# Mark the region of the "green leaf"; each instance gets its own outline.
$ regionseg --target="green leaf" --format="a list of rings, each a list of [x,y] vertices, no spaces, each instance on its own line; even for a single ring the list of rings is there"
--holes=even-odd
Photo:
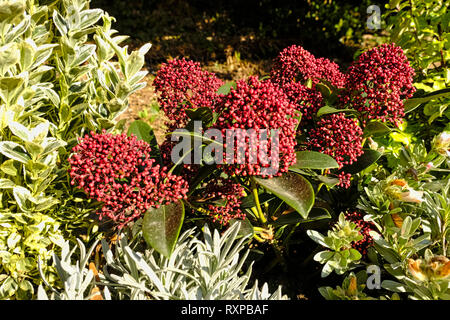
[[[323,83],[317,83],[315,86],[315,87],[322,95],[322,96],[326,99],[331,96],[332,92],[330,88],[330,87]]]
[[[60,125],[62,126],[69,122],[70,121],[72,116],[72,112],[70,108],[67,104],[62,104],[59,110]]]
[[[26,149],[33,159],[36,159],[39,155],[43,153],[44,149],[42,145],[37,143],[29,142],[25,142],[25,145]]]
[[[388,290],[396,292],[405,292],[407,291],[405,286],[403,284],[390,280],[385,280],[381,282],[381,287]]]
[[[392,130],[387,126],[383,123],[378,121],[372,121],[374,122],[369,122],[364,129],[364,137],[375,136],[373,137],[379,136],[383,136],[391,132]]]
[[[330,156],[319,152],[313,151],[300,151],[296,153],[296,163],[289,168],[290,169],[326,169],[339,168],[338,163]]]
[[[251,208],[256,206],[253,194],[250,194],[242,199],[240,207],[243,209]],[[275,198],[277,198],[273,195],[268,193],[263,193],[258,195],[260,203],[261,204],[263,204]],[[294,215],[298,216],[298,214],[296,214]]]
[[[318,175],[317,177],[319,181],[323,183],[330,188],[334,187],[335,186],[340,182],[338,178],[328,176]]]
[[[210,107],[199,107],[199,108],[193,109],[186,109],[185,111],[187,116],[192,120],[197,120],[202,121],[202,123],[206,125],[207,124],[211,123],[213,119],[213,113]]]
[[[2,98],[5,102],[10,103],[17,89],[24,83],[24,79],[21,77],[17,76],[15,77],[6,77],[0,78],[0,98]]]
[[[127,74],[127,78],[129,78],[136,74],[139,70],[141,70],[145,62],[145,60],[144,55],[140,54],[140,52],[138,51],[134,51],[128,56],[127,61],[127,68],[126,66]]]
[[[16,43],[11,43],[0,47],[0,72],[2,75],[10,68],[20,61],[20,51]]]
[[[239,224],[239,228],[238,237],[244,237],[248,236],[251,239],[253,237],[254,231],[253,226],[249,220],[247,219],[242,220],[240,219],[231,219],[230,222],[230,228],[233,224],[237,223]]]
[[[87,10],[83,10],[80,14],[80,22],[79,29],[84,29],[89,27],[96,23],[102,16],[103,14],[103,10],[99,9],[91,9]]]
[[[14,182],[8,179],[0,178],[0,189],[10,189],[14,187],[15,187],[15,186]]]
[[[322,264],[324,264],[334,256],[334,252],[330,251],[321,251],[315,255],[313,259],[318,262]]]
[[[216,94],[221,95],[226,95],[231,91],[231,87],[232,88],[236,89],[236,82],[232,81],[226,83],[220,87],[219,88],[216,92]]]
[[[13,134],[21,139],[21,140],[26,141],[31,141],[31,135],[30,130],[18,122],[13,121],[8,124],[8,126],[9,128]]]
[[[290,213],[281,215],[273,224],[278,226],[282,225],[302,223],[306,223],[331,218],[330,214],[326,209],[318,207],[313,207],[307,216],[309,217],[305,219],[300,216],[295,212]]]
[[[439,90],[429,93],[428,93],[420,97],[413,98],[406,100],[404,104],[405,112],[405,113],[409,113],[415,109],[420,105],[428,102],[431,100],[438,98],[445,97],[450,95],[450,88],[446,88],[444,89]]]
[[[157,159],[161,164],[161,155],[156,137],[150,125],[145,122],[141,120],[136,120],[131,123],[128,130],[127,135],[130,136],[133,134],[137,137],[138,140],[143,140],[151,145],[151,157]]]
[[[23,187],[19,186],[15,186],[13,189],[13,194],[17,204],[21,210],[26,212],[29,210],[29,206],[27,205],[27,201],[31,196],[31,192],[27,189]]]
[[[333,107],[327,106],[323,106],[325,107],[321,107],[317,112],[317,117],[321,117],[324,115],[330,114],[343,112],[347,112],[355,114],[359,114],[358,113],[356,110],[352,109],[338,109]]]
[[[307,230],[307,234],[312,240],[321,245],[325,247],[329,248],[325,240],[325,236],[324,236],[318,232],[314,230]]]
[[[0,298],[9,297],[13,295],[14,295],[18,288],[18,285],[14,278],[10,277],[9,277],[4,280],[0,286]]]
[[[182,201],[178,201],[178,202],[163,206],[158,209],[154,208],[147,211],[144,216],[142,229],[144,238],[148,244],[161,254],[168,258],[171,254],[174,248],[178,238],[184,218],[185,211],[184,206]]]
[[[349,251],[349,256],[352,261],[356,261],[361,259],[362,257],[361,253],[355,249],[351,248]]]
[[[25,149],[23,147],[16,143],[8,141],[1,141],[0,144],[0,153],[9,158],[20,162],[26,164],[31,158],[25,153]]]
[[[23,41],[19,46],[20,52],[20,66],[22,71],[25,71],[32,65],[34,56],[35,50],[32,45],[27,42]]]
[[[310,211],[314,203],[315,197],[313,188],[308,180],[301,175],[291,172],[287,172],[281,176],[268,179],[259,178],[253,177],[255,182],[274,194],[285,202],[299,213],[303,218],[307,218]]]
[[[369,149],[364,149],[363,148],[364,152],[353,164],[346,166],[342,168],[342,171],[346,173],[355,174],[365,169],[377,161],[382,155],[383,154],[375,150]]]
[[[410,216],[407,216],[403,221],[401,229],[401,236],[408,237],[410,234],[411,229],[412,225],[412,220]]]
[[[70,28],[68,24],[64,18],[59,14],[57,10],[54,10],[53,15],[53,20],[55,25],[59,31],[61,35],[65,36]]]
[[[12,159],[11,159],[4,161],[0,166],[0,170],[4,172],[6,174],[12,176],[17,176],[19,170],[14,164],[14,160]]]
[[[61,147],[63,147],[67,145],[67,144],[65,141],[56,139],[54,138],[46,138],[43,144],[44,149],[42,153],[42,155],[45,155],[54,151]]]

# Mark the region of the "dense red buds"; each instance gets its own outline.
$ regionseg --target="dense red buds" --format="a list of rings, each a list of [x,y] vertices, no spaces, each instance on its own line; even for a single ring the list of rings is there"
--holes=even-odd
[[[362,145],[362,138],[363,132],[356,119],[350,118],[346,118],[344,113],[335,113],[337,114],[324,115],[317,123],[317,127],[311,130],[310,135],[310,140],[308,144],[310,148],[331,156],[336,160],[340,167],[352,164],[359,156],[363,154]]]
[[[314,85],[322,79],[325,80],[338,87],[342,87],[345,82],[345,76],[341,73],[337,64],[325,58],[316,58],[311,53],[300,46],[292,45],[292,46],[285,48],[274,61],[273,67],[271,71],[271,77],[272,81],[282,86],[288,83],[297,82],[304,84],[309,78]]]
[[[71,185],[77,184],[79,188],[84,190],[89,197],[103,203],[102,209],[98,212],[99,218],[108,217],[118,224],[120,228],[139,217],[148,209],[180,200],[186,197],[188,189],[186,181],[181,177],[169,173],[168,168],[155,164],[155,160],[150,158],[150,145],[144,141],[137,140],[135,136],[129,137],[124,134],[118,135],[109,134],[104,131],[100,134],[92,132],[84,137],[73,149],[73,155],[68,159],[70,166]]]
[[[186,109],[202,107],[210,107],[214,106],[214,101],[218,96],[215,91],[224,83],[212,73],[202,70],[199,63],[182,58],[171,60],[163,64],[157,73],[156,77],[153,84],[157,93],[159,93],[158,101],[162,109],[171,122],[168,124],[170,131],[178,128],[182,128],[187,122],[188,118],[185,112]]]
[[[238,136],[234,145],[235,150],[234,157],[224,168],[227,173],[246,176],[251,175],[272,176],[287,172],[288,168],[296,161],[295,150],[296,140],[295,140],[297,121],[295,107],[279,87],[269,81],[260,81],[254,76],[236,82],[236,89],[232,88],[229,94],[223,97],[216,106],[216,110],[220,114],[214,127],[221,130],[225,140],[231,129],[255,129],[255,137],[259,136],[257,155],[253,157],[254,153],[248,149],[256,144],[247,136],[246,138]],[[270,174],[264,174],[263,168],[268,168],[275,165],[278,172]],[[271,129],[278,132],[278,143],[272,144],[274,140],[271,134]],[[262,130],[267,130],[268,139],[261,138]],[[278,153],[277,158],[273,157],[272,151]],[[259,152],[267,152],[265,156]],[[226,153],[224,159],[227,164]],[[226,142],[224,148],[228,148]],[[238,152],[241,147],[242,153]]]
[[[245,219],[245,213],[240,208],[241,200],[244,195],[244,189],[240,184],[236,183],[229,179],[219,178],[210,181],[206,184],[205,197],[209,202],[213,201],[217,202],[215,204],[209,203],[206,208],[209,212],[214,221],[216,221],[223,225],[227,225],[231,219],[236,219],[238,218]]]
[[[403,100],[411,97],[415,90],[413,83],[414,69],[410,67],[408,60],[401,48],[392,44],[384,44],[361,54],[356,62],[351,65],[347,74],[345,87],[346,91],[341,97],[343,103],[349,105],[363,114],[362,121],[364,122],[371,119],[377,119],[383,121],[389,121],[395,123],[400,120],[404,115],[404,109]]]

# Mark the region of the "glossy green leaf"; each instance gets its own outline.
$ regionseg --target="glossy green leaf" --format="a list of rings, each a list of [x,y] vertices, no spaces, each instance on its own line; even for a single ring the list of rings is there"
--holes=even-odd
[[[321,107],[317,112],[317,117],[321,117],[324,115],[338,113],[342,112],[346,112],[355,114],[359,114],[358,113],[356,110],[352,109],[338,109],[333,107],[327,106],[323,106],[325,107]]]
[[[136,120],[131,123],[128,129],[127,136],[131,136],[132,134],[136,136],[138,140],[143,140],[150,144],[152,150],[151,152],[151,156],[161,162],[161,155],[156,137],[150,125],[145,122],[141,120]]]
[[[149,245],[164,256],[169,257],[173,250],[177,241],[184,218],[185,210],[182,201],[162,206],[158,209],[154,208],[147,211],[144,216],[142,229],[144,238]]]
[[[209,124],[213,119],[213,113],[210,107],[200,107],[200,108],[192,109],[187,109],[185,110],[186,114],[191,120],[195,120],[202,121],[203,124]]]
[[[419,107],[419,105],[426,103],[434,99],[440,98],[442,97],[446,97],[450,95],[450,88],[447,88],[439,90],[429,93],[428,93],[420,97],[417,97],[406,100],[404,104],[405,112],[406,113],[408,113]]]
[[[308,215],[308,218],[304,218],[300,216],[295,212],[290,213],[282,215],[272,224],[279,226],[282,225],[302,223],[306,223],[325,219],[330,219],[331,217],[330,213],[325,209],[324,208],[314,207],[316,208],[312,208]]]
[[[330,156],[319,152],[313,151],[300,151],[296,153],[296,163],[289,168],[290,170],[293,169],[326,169],[339,168],[338,163]]]
[[[303,218],[307,218],[310,211],[314,203],[315,197],[313,188],[308,180],[299,174],[291,172],[287,172],[280,176],[267,179],[253,177],[255,182],[281,199],[298,212]]]
[[[387,126],[383,123],[378,121],[372,121],[374,122],[370,122],[365,126],[364,131],[364,137],[375,136],[373,137],[382,136],[391,132],[392,130]]]
[[[231,87],[232,88],[236,89],[236,82],[232,81],[226,83],[220,87],[219,88],[216,92],[219,95],[226,95],[231,91]]]
[[[365,169],[377,161],[382,155],[383,154],[375,150],[369,149],[364,149],[364,153],[352,164],[346,166],[342,168],[342,171],[346,173],[355,174]]]

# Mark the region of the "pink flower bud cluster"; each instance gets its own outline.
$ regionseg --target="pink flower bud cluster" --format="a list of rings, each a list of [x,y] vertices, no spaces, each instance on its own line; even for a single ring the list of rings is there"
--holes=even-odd
[[[158,101],[163,111],[171,122],[168,125],[171,131],[177,128],[183,127],[187,122],[188,118],[185,112],[186,109],[202,107],[210,107],[214,106],[214,101],[218,96],[216,92],[223,82],[215,76],[217,75],[201,69],[200,63],[184,59],[174,59],[162,64],[162,66],[157,73],[153,85],[157,93],[159,93]]]
[[[367,256],[368,248],[373,245],[373,237],[368,233],[372,230],[375,230],[375,225],[371,222],[364,220],[364,213],[357,210],[347,211],[345,214],[346,219],[351,222],[355,223],[360,230],[359,232],[364,238],[360,240],[352,243],[352,247],[360,252],[364,259]]]
[[[71,166],[69,172],[72,179],[71,184],[83,189],[89,197],[103,203],[102,207],[98,214],[100,219],[107,217],[114,221],[121,228],[133,220],[137,219],[148,209],[178,201],[186,197],[188,186],[185,180],[168,172],[168,168],[155,164],[155,160],[150,158],[151,149],[149,144],[142,140],[138,140],[135,136],[129,137],[124,134],[118,135],[107,134],[104,129],[101,134],[92,132],[84,137],[73,149],[73,153],[68,160]]]
[[[339,186],[344,188],[346,189],[350,188],[351,184],[351,179],[352,175],[349,173],[341,172],[338,174],[339,182]]]
[[[302,124],[305,122],[311,122],[311,121],[319,109],[324,105],[323,100],[321,93],[314,89],[308,87],[298,82],[292,82],[290,83],[286,83],[282,88],[284,92],[290,100],[297,108],[301,113],[301,120]]]
[[[359,156],[363,154],[362,145],[362,138],[363,132],[356,119],[350,118],[346,118],[344,113],[336,113],[323,116],[317,123],[315,128],[310,131],[310,139],[308,142],[308,146],[312,149],[329,155],[334,158],[341,168],[345,165],[349,165],[356,161]]]
[[[346,91],[341,97],[342,102],[357,110],[363,114],[362,121],[364,122],[371,119],[376,119],[395,123],[404,117],[404,107],[403,100],[411,97],[415,91],[413,84],[414,69],[410,67],[409,63],[402,49],[394,44],[384,44],[380,46],[367,51],[361,54],[358,59],[349,68],[345,85]]]
[[[209,212],[214,222],[217,222],[223,225],[227,225],[231,219],[245,219],[246,215],[240,208],[241,200],[244,195],[244,189],[240,184],[234,183],[231,179],[217,178],[209,181],[206,186],[205,195],[205,199],[208,199],[208,202],[214,201],[219,202],[225,202],[222,204],[207,204],[206,208]]]
[[[293,45],[280,52],[278,56],[274,61],[273,67],[271,71],[271,80],[281,86],[283,86],[288,83],[297,82],[304,84],[310,78],[313,84],[314,84],[323,79],[338,87],[343,87],[345,80],[345,76],[341,73],[337,64],[325,58],[317,58],[301,46]]]
[[[288,169],[296,160],[295,150],[296,142],[296,127],[297,123],[295,107],[280,88],[276,85],[269,81],[259,81],[257,77],[252,76],[247,79],[236,81],[236,89],[232,88],[228,95],[222,97],[215,108],[220,115],[213,127],[222,130],[223,137],[227,137],[227,129],[255,129],[255,138],[260,137],[262,142],[257,144],[257,152],[253,153],[249,146],[255,146],[250,137],[238,137],[235,147],[234,158],[224,166],[224,170],[231,175],[259,175],[269,177],[273,174],[264,174],[262,169],[275,166],[279,169],[275,175],[280,175]],[[272,143],[271,130],[277,130],[279,138],[277,145],[279,158],[268,164],[267,156],[263,156],[264,152],[271,157],[272,153],[271,147]],[[261,139],[261,130],[267,130],[268,139]],[[226,150],[224,150],[224,161],[226,161]],[[228,148],[225,140],[224,149]],[[238,151],[242,148],[243,152]]]

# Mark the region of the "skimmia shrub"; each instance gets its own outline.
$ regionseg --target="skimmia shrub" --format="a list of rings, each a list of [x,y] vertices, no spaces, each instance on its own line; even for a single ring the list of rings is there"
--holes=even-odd
[[[360,56],[344,73],[337,64],[325,58],[317,58],[305,49],[295,45],[284,49],[274,61],[270,76],[264,80],[253,76],[224,83],[218,80],[214,74],[203,70],[199,64],[183,58],[172,60],[162,65],[153,84],[159,93],[159,101],[166,116],[174,122],[173,133],[158,148],[163,163],[188,182],[189,187],[183,207],[173,206],[169,213],[176,215],[181,226],[187,212],[189,221],[208,217],[221,228],[243,219],[256,240],[272,245],[278,256],[282,255],[277,249],[284,240],[288,241],[298,225],[311,221],[331,218],[332,213],[319,204],[336,185],[345,188],[352,188],[351,180],[360,172],[372,166],[382,155],[382,150],[377,149],[372,137],[381,137],[395,131],[397,122],[401,119],[402,100],[410,97],[414,90],[411,85],[413,73],[400,47],[391,44],[373,49]],[[367,253],[372,241],[368,233],[370,225],[360,221],[363,217],[350,215],[349,220],[361,233],[355,231],[359,238],[345,243],[343,253],[336,254],[336,260],[327,265],[326,271],[336,268],[342,273]],[[149,211],[144,216],[144,230],[149,243],[169,256],[174,244],[173,237],[160,246],[145,227],[145,221],[158,217]],[[390,117],[381,118],[371,115],[381,115],[392,109],[388,104],[395,102],[398,113],[389,113]],[[184,157],[173,160],[173,150]],[[265,131],[270,133],[265,140],[258,139]],[[276,166],[276,171],[269,174],[264,170]],[[176,238],[179,231],[174,227],[172,235]],[[211,129],[220,138],[210,135]],[[193,161],[197,152],[199,162]],[[277,137],[278,145],[272,144]]]

